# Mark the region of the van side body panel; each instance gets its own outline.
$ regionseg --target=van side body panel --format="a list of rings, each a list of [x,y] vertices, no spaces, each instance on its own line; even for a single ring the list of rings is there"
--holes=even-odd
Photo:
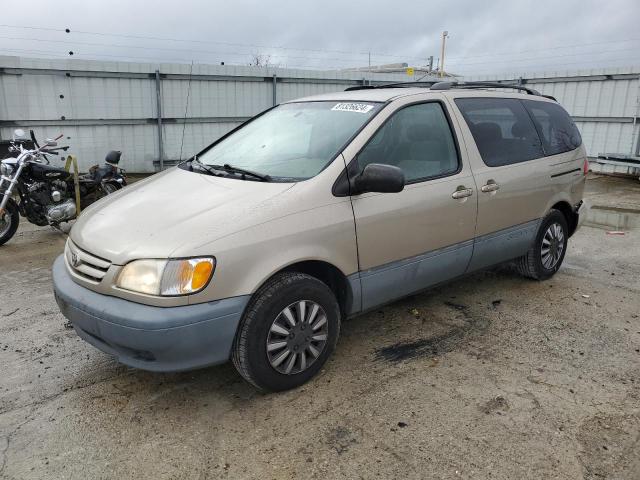
[[[358,243],[358,253],[362,293],[362,307],[366,310],[416,292],[438,283],[462,275],[466,270],[472,253],[476,216],[475,183],[466,156],[464,145],[458,142],[460,167],[458,172],[438,178],[422,180],[406,185],[403,191],[389,194],[367,193],[351,196],[355,218]],[[409,107],[423,102],[440,101],[448,112],[447,106],[439,94],[421,94],[403,98],[394,102],[384,110],[363,130],[362,135],[345,150],[344,154],[347,165],[353,161],[374,134],[385,122],[404,107]],[[451,197],[458,187],[470,188],[474,193],[469,197],[457,199]],[[459,137],[456,125],[452,120],[451,126],[454,137]]]
[[[473,256],[468,268],[469,272],[490,266],[519,257],[527,252],[535,238],[540,221],[555,204],[562,201],[573,207],[582,199],[585,180],[583,165],[586,156],[584,146],[568,152],[500,166],[488,166],[483,160],[472,133],[460,110],[455,103],[455,98],[475,98],[474,92],[456,91],[447,94],[451,109],[460,127],[461,133],[467,147],[469,160],[478,188],[478,216]],[[522,98],[522,95],[493,92],[483,92],[483,98]],[[483,193],[482,186],[497,183],[500,189]],[[552,101],[543,98],[535,101]]]

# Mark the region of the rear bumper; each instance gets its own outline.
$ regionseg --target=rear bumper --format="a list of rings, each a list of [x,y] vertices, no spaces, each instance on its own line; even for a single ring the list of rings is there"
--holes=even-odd
[[[576,227],[574,231],[578,229],[582,225],[586,218],[589,210],[591,207],[591,203],[585,200],[581,200],[575,207],[574,210],[575,216],[576,214],[577,220]]]
[[[229,358],[236,330],[250,296],[246,295],[202,304],[164,308],[145,305],[93,292],[75,283],[68,272],[62,255],[53,264],[53,278],[55,298],[63,315],[69,319],[80,337],[102,351],[116,357],[121,363],[137,368],[153,371],[183,371],[226,362]]]

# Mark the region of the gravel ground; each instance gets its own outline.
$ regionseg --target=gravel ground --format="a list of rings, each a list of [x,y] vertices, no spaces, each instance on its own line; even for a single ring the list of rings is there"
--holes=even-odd
[[[316,380],[293,392],[261,395],[243,381],[230,365],[179,374],[152,374],[123,367],[79,339],[59,312],[52,294],[50,265],[63,248],[64,238],[59,232],[23,224],[16,238],[0,249],[0,478],[494,478],[585,478],[640,479],[640,183],[636,180],[592,176],[588,183],[588,198],[595,204],[587,223],[571,240],[564,266],[552,280],[541,283],[523,279],[508,268],[480,273],[345,322],[336,353]],[[623,231],[625,235],[610,235],[611,230]]]

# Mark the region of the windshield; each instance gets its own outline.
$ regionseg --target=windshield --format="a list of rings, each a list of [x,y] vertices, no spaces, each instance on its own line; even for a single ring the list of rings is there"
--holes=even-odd
[[[249,123],[199,156],[198,160],[206,165],[215,166],[229,165],[265,175],[274,180],[302,180],[310,178],[322,171],[355,133],[383,106],[379,103],[367,102],[323,102],[284,103]]]

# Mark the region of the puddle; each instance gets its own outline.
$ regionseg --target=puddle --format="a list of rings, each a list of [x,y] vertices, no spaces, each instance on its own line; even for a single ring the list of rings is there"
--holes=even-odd
[[[583,225],[608,230],[617,230],[626,231],[640,228],[640,210],[636,209],[631,209],[612,207],[592,206],[587,213],[588,214]]]

